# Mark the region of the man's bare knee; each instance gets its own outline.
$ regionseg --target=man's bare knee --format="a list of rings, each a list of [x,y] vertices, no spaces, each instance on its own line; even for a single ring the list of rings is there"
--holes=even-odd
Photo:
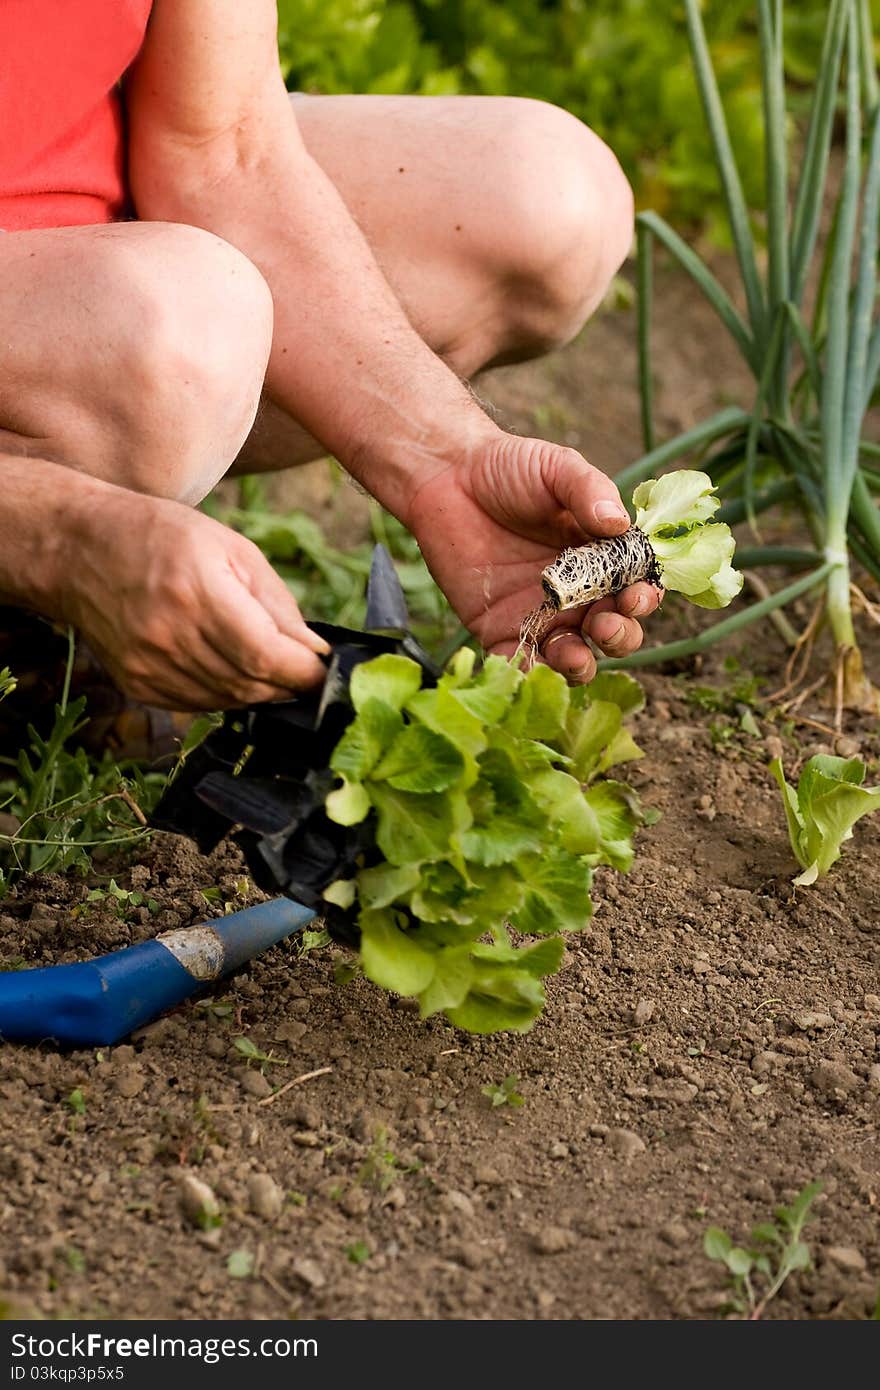
[[[599,303],[631,247],[633,232],[633,195],[615,155],[602,140],[572,115],[548,104],[526,99],[506,99],[505,141],[506,205],[506,261],[499,269],[507,278],[508,328],[514,339],[519,335],[524,346],[549,347],[570,341]]]
[[[272,298],[263,276],[244,255],[211,234],[189,227],[162,226],[143,261],[128,264],[123,270],[126,312],[122,326],[116,391],[122,430],[130,437],[125,459],[126,476],[115,479],[131,489],[193,503],[201,499],[230,466],[248,435],[257,412],[272,339]]]

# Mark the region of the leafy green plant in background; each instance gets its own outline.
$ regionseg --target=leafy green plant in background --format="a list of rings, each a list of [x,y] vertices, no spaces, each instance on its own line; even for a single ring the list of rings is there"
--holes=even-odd
[[[355,668],[350,684],[355,716],[333,753],[330,766],[342,782],[327,798],[327,815],[342,825],[373,819],[377,861],[329,887],[324,897],[342,909],[357,908],[365,976],[395,993],[418,997],[423,1018],[442,1010],[455,1025],[477,1032],[529,1029],[544,1004],[542,979],[560,967],[564,933],[583,929],[590,917],[592,871],[601,863],[625,872],[633,861],[633,834],[645,818],[633,791],[605,775],[610,767],[641,756],[622,720],[644,702],[638,683],[618,673],[601,677],[588,689],[569,690],[561,676],[542,665],[524,673],[500,657],[490,657],[475,675],[473,652],[461,650],[435,688],[421,689],[421,668],[405,657],[385,655]],[[543,938],[534,944],[514,945],[509,927],[526,936]]]
[[[640,364],[646,456],[617,477],[624,490],[696,447],[710,450],[702,465],[726,500],[718,519],[733,522],[748,519],[759,542],[758,516],[785,501],[799,505],[815,549],[755,546],[738,556],[740,565],[788,565],[812,572],[694,639],[641,652],[622,663],[634,666],[698,650],[810,590],[822,588],[825,618],[835,644],[838,717],[842,707],[877,709],[877,696],[865,677],[853,622],[852,599],[873,610],[851,586],[851,561],[858,560],[874,579],[880,579],[880,518],[875,500],[880,481],[873,459],[878,449],[863,437],[863,423],[880,374],[880,326],[875,317],[880,189],[880,107],[867,0],[831,0],[800,170],[790,197],[789,146],[783,83],[783,6],[776,0],[758,0],[766,157],[767,262],[762,270],[697,0],[685,0],[694,64],[711,135],[746,307],[743,315],[709,268],[661,217],[649,212],[639,217]],[[651,253],[654,241],[664,247],[697,284],[722,321],[756,380],[751,410],[727,409],[661,447],[655,447],[650,347]],[[826,200],[831,201],[829,155],[842,66],[845,71],[845,165],[822,261],[816,266],[820,217]],[[819,292],[811,317],[806,304],[811,275],[818,272]],[[863,120],[868,124],[867,160],[864,168]]]
[[[724,1265],[729,1274],[732,1287],[731,1310],[750,1320],[758,1320],[792,1274],[811,1268],[812,1262],[809,1246],[802,1238],[803,1228],[809,1219],[812,1203],[821,1190],[821,1182],[806,1185],[788,1206],[779,1206],[771,1220],[753,1227],[748,1245],[737,1247],[726,1232],[717,1227],[710,1227],[704,1235],[704,1253],[712,1260]]]
[[[826,755],[815,755],[805,764],[795,788],[786,780],[780,758],[771,761],[770,770],[778,783],[782,794],[792,850],[803,871],[793,881],[798,885],[809,885],[826,874],[840,856],[842,844],[852,836],[852,826],[864,815],[880,809],[880,787],[867,788],[862,785],[866,775],[866,766],[858,757],[848,759]]]
[[[306,618],[360,627],[365,615],[367,585],[374,541],[381,541],[395,558],[395,567],[406,595],[415,634],[432,650],[442,649],[461,630],[458,622],[427,570],[416,541],[403,526],[374,502],[369,511],[371,538],[345,551],[330,543],[319,522],[300,510],[276,511],[271,507],[263,481],[256,477],[240,478],[238,505],[226,506],[210,499],[209,512],[256,543],[292,589]]]
[[[393,0],[280,0],[279,48],[289,87],[321,92],[390,92],[507,94],[547,100],[566,108],[592,126],[612,145],[636,186],[641,202],[686,221],[701,221],[721,208],[710,142],[699,120],[698,98],[688,59],[685,19],[681,4],[659,5],[652,0]],[[707,0],[704,11],[713,36],[712,51],[727,108],[734,147],[745,171],[747,199],[760,202],[763,161],[760,85],[753,0]],[[785,66],[792,83],[792,105],[796,113],[803,104],[803,86],[811,82],[821,42],[825,0],[800,0],[785,33]]]

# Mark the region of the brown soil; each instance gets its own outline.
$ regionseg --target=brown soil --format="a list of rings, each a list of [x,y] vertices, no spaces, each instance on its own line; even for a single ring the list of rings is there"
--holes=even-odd
[[[701,1253],[705,1227],[718,1223],[739,1239],[813,1178],[824,1183],[808,1233],[816,1268],[789,1281],[767,1317],[868,1317],[880,1282],[878,1121],[880,1117],[880,818],[863,820],[831,876],[814,889],[796,891],[779,798],[765,765],[781,741],[790,768],[832,739],[810,724],[783,726],[758,707],[757,734],[742,729],[735,697],[723,712],[704,710],[699,686],[721,687],[754,671],[771,690],[782,668],[778,640],[770,627],[742,642],[735,676],[720,663],[647,677],[648,709],[634,723],[646,756],[629,777],[663,819],[641,835],[635,868],[627,878],[601,871],[594,922],[572,943],[540,1024],[526,1037],[471,1038],[358,980],[334,983],[341,950],[276,948],[202,1004],[186,1006],[121,1047],[72,1054],[0,1045],[0,1305],[45,1316],[413,1318],[691,1318],[713,1316],[725,1299],[725,1275]],[[241,868],[231,848],[203,861],[188,842],[160,836],[119,879],[156,897],[158,916],[139,908],[123,921],[96,904],[81,912],[82,881],[48,878],[26,885],[0,907],[0,963],[72,960],[212,915],[200,891],[216,883],[230,897]],[[603,315],[577,346],[536,368],[496,373],[483,387],[520,428],[566,439],[612,470],[638,451],[630,313]],[[716,348],[701,307],[670,281],[663,313],[662,430],[691,424],[739,376]],[[186,1221],[180,1185],[188,1174],[210,1184],[222,1208],[222,1225],[205,1233]],[[515,1073],[524,1105],[493,1107],[481,1088]],[[841,750],[858,747],[876,766],[877,728],[851,722]],[[244,1034],[284,1064],[248,1068],[232,1040]],[[255,1258],[252,1278],[231,1278],[226,1259],[241,1249]],[[272,1087],[319,1068],[324,1072],[270,1101]],[[818,704],[800,712],[822,724],[829,716]],[[880,643],[867,632],[868,655],[880,665]]]

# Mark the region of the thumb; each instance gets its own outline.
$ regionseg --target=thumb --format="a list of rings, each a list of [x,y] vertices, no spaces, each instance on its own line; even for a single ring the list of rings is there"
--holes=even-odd
[[[630,527],[630,518],[621,500],[619,492],[613,481],[573,449],[558,447],[548,449],[542,461],[542,471],[545,485],[562,507],[569,511],[586,534],[593,536],[612,536],[624,533]]]
[[[270,616],[281,633],[303,644],[316,654],[325,655],[331,650],[327,642],[309,629],[303,618],[296,600],[284,581],[259,549],[248,542],[244,572],[240,571],[237,555],[233,563],[235,569],[239,571],[239,578]]]

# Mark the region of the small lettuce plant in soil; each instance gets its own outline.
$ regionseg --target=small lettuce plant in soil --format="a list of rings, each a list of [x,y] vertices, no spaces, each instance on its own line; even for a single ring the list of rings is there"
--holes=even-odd
[[[805,763],[795,788],[787,781],[780,758],[771,761],[770,770],[781,790],[792,850],[803,871],[792,881],[798,886],[809,886],[827,873],[840,856],[843,843],[852,837],[852,827],[863,816],[880,809],[880,787],[865,788],[866,765],[857,756],[849,759],[828,755],[815,755]]]
[[[646,817],[633,790],[607,775],[609,769],[641,755],[623,720],[644,702],[639,684],[621,672],[602,674],[589,688],[569,689],[561,676],[541,664],[526,672],[498,657],[489,657],[477,672],[473,652],[461,649],[435,687],[423,689],[421,667],[404,656],[387,654],[356,667],[350,684],[355,715],[332,755],[331,766],[342,782],[327,796],[326,813],[339,824],[354,825],[373,817],[378,860],[326,889],[327,901],[357,913],[362,967],[368,979],[394,992],[418,998],[423,1018],[442,1011],[456,1025],[475,1032],[529,1029],[545,1002],[542,980],[561,965],[564,934],[583,929],[590,917],[592,873],[599,864],[626,871],[633,860],[633,834]]]

